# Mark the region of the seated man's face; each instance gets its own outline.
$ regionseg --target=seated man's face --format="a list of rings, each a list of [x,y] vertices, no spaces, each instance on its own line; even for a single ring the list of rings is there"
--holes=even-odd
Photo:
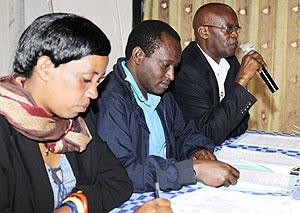
[[[143,57],[139,69],[137,77],[138,82],[137,82],[140,88],[143,93],[162,94],[169,86],[170,82],[174,80],[174,67],[180,62],[181,54],[181,47],[180,42],[176,40],[172,37],[165,33],[162,33],[161,37],[162,43],[158,49],[156,49],[154,53],[149,57]]]
[[[234,13],[224,12],[223,16],[221,17],[217,16],[212,20],[215,20],[211,23],[208,23],[209,26],[207,26],[208,33],[207,44],[206,43],[208,51],[209,50],[211,58],[218,60],[221,58],[225,58],[234,55],[237,47],[238,47],[239,25],[238,20],[235,14]]]

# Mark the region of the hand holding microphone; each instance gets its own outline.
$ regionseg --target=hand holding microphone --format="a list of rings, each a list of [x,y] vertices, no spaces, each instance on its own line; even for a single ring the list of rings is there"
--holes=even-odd
[[[276,92],[279,88],[278,87],[268,72],[264,66],[262,66],[259,72],[260,75],[263,80],[268,87],[269,89],[272,93]],[[253,45],[250,44],[250,43],[246,43],[240,46],[244,54],[246,55],[252,50],[254,50]]]

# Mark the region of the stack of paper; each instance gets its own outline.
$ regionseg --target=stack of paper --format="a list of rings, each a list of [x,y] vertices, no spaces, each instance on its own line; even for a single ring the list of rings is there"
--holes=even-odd
[[[228,213],[226,212],[235,213],[263,213],[268,212],[277,213],[281,213],[285,212],[290,213],[298,213],[300,208],[300,202],[292,199],[287,196],[256,195],[250,194],[234,191],[228,191],[217,188],[206,187],[206,188],[199,189],[193,192],[184,194],[171,199],[171,206],[174,213]]]
[[[243,134],[243,135],[233,142],[233,144],[244,145],[254,146],[261,147],[265,147],[275,149],[291,150],[296,151],[300,151],[300,137],[293,137],[281,135],[260,134],[248,133]]]
[[[236,168],[240,171],[240,177],[238,181],[237,185],[228,187],[229,189],[259,193],[273,193],[290,194],[298,183],[299,177],[300,159],[293,157],[288,156],[280,153],[267,153],[235,148],[223,147],[220,152],[216,154],[218,160],[228,163]]]

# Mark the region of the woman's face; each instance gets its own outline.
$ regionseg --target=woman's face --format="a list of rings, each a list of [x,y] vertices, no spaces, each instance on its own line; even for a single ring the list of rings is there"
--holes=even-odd
[[[62,64],[57,67],[50,70],[51,73],[49,79],[46,84],[46,88],[45,95],[47,95],[42,103],[38,103],[38,105],[52,115],[55,115],[62,118],[72,118],[76,116],[80,113],[85,112],[90,103],[90,100],[97,98],[98,94],[97,89],[98,84],[103,80],[108,62],[108,56],[89,55],[84,57],[79,60],[74,60],[64,64]]]

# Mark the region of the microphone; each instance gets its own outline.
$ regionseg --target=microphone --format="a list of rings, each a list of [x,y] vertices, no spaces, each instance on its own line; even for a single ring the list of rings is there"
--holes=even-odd
[[[260,71],[259,73],[261,77],[269,89],[272,93],[276,92],[279,88],[278,87],[268,72],[264,66],[263,66]],[[240,46],[240,47],[245,55],[249,53],[252,50],[254,50],[253,45],[249,43],[246,43]]]

